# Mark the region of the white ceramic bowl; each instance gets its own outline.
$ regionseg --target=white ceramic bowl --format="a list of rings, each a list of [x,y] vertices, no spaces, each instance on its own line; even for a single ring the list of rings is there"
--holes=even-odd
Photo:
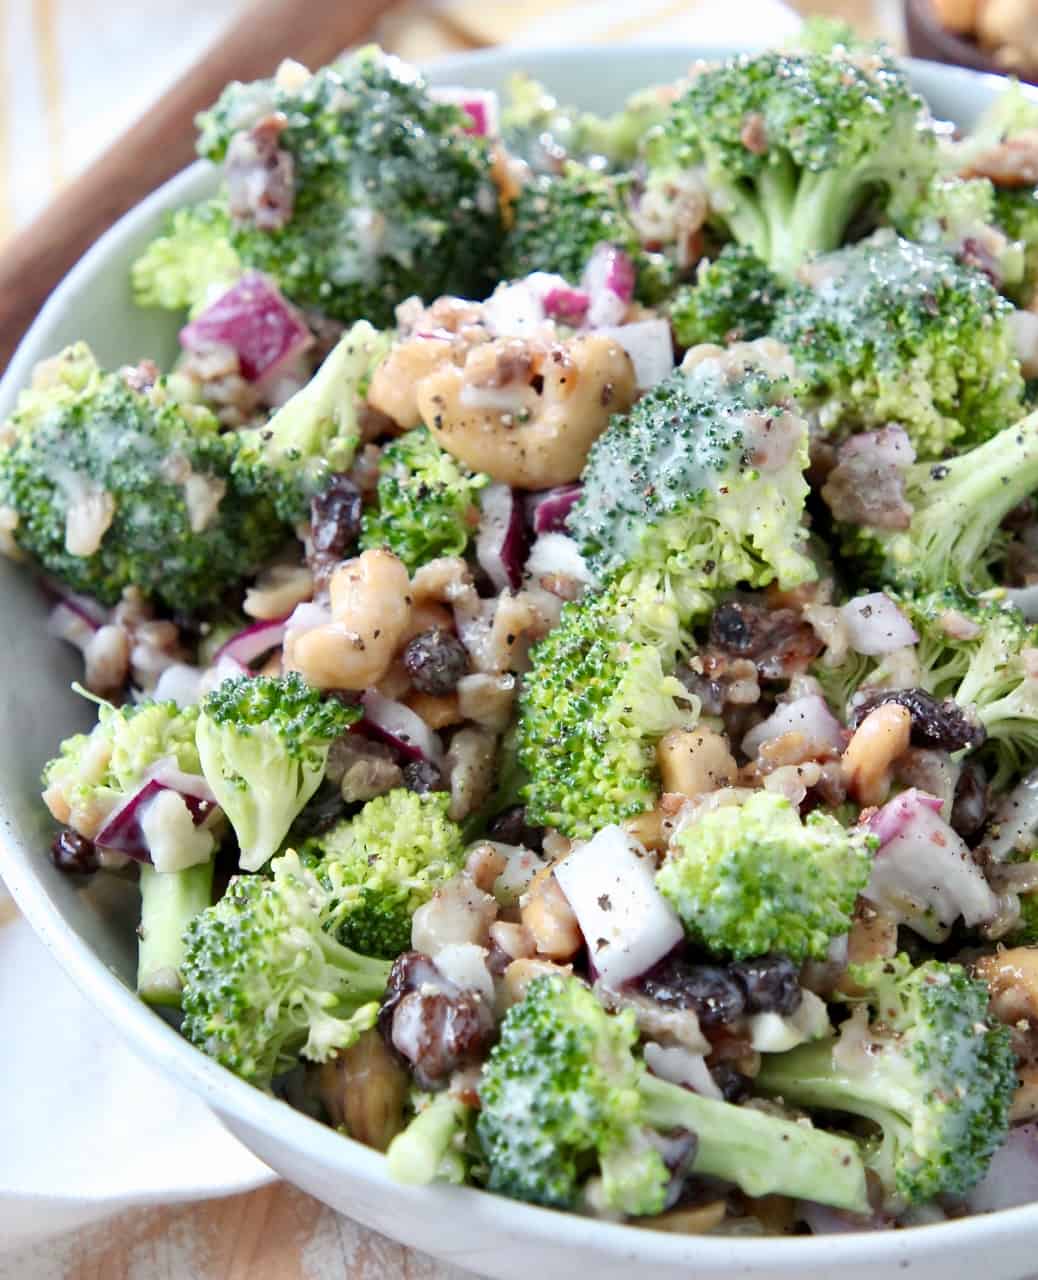
[[[381,1156],[242,1083],[183,1040],[134,996],[136,891],[116,878],[98,875],[82,890],[53,868],[45,853],[53,831],[39,798],[39,770],[63,736],[89,723],[91,710],[67,691],[78,672],[78,657],[44,632],[47,605],[30,576],[4,560],[0,565],[0,716],[0,871],[28,919],[64,969],[136,1050],[198,1094],[243,1142],[282,1175],[347,1215],[404,1242],[495,1280],[568,1280],[580,1271],[604,1280],[651,1274],[654,1280],[835,1276],[850,1280],[908,1272],[918,1280],[944,1280],[969,1273],[991,1280],[1016,1280],[1035,1269],[1038,1205],[901,1232],[786,1239],[682,1237],[590,1221],[462,1189],[407,1190],[389,1181]],[[170,316],[135,309],[128,288],[128,265],[157,229],[165,211],[209,193],[217,181],[211,168],[198,163],[133,210],[91,250],[53,295],[22,344],[0,387],[0,421],[6,416],[35,362],[79,337],[87,339],[103,363],[114,367],[146,355],[168,361],[175,349],[176,324]],[[429,73],[435,82],[500,88],[512,70],[527,69],[567,100],[591,109],[611,109],[633,89],[677,76],[700,50],[634,47],[488,52],[444,60]],[[938,115],[968,124],[1004,83],[995,77],[915,62],[912,75]]]

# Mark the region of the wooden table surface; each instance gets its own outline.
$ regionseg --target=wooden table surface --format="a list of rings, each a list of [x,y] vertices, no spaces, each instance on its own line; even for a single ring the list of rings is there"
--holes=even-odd
[[[0,1257],[0,1280],[473,1280],[470,1274],[437,1262],[352,1223],[288,1184],[279,1183],[249,1194],[167,1209],[133,1210],[97,1226],[61,1237],[28,1253]],[[801,14],[826,13],[847,18],[868,34],[877,30],[891,10],[891,0],[788,0]]]

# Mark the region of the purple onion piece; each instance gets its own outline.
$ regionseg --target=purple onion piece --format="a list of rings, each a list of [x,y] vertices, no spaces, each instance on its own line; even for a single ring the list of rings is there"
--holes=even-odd
[[[200,826],[209,818],[216,806],[213,800],[201,798],[166,785],[153,777],[147,781],[110,815],[94,842],[97,847],[125,854],[136,861],[151,863],[152,858],[142,826],[142,820],[145,809],[162,791],[177,790],[191,814],[195,826]]]
[[[389,745],[408,761],[422,761],[441,766],[443,761],[443,748],[436,734],[417,713],[401,703],[385,697],[374,689],[370,689],[361,698],[365,716],[356,728],[366,735]]]
[[[269,651],[283,644],[289,617],[279,619],[257,621],[234,635],[217,650],[214,656],[214,666],[224,658],[229,658],[248,671],[252,663]]]
[[[532,516],[533,531],[537,534],[566,531],[566,523],[571,510],[581,495],[583,485],[575,483],[547,490],[536,496]]]
[[[872,815],[868,822],[869,830],[878,837],[881,847],[896,837],[902,835],[909,826],[920,809],[927,809],[938,814],[942,808],[942,801],[937,797],[911,787],[890,800]]]
[[[238,356],[242,376],[251,382],[274,380],[312,343],[312,335],[302,315],[281,294],[274,284],[259,273],[249,272],[180,331],[180,342],[186,351],[198,351],[216,344],[233,347]]]
[[[486,573],[497,591],[520,588],[527,546],[521,505],[510,486],[495,483],[486,487],[481,494],[482,515],[475,546],[477,561]]]
[[[569,287],[556,286],[550,289],[545,293],[542,300],[545,312],[552,319],[574,326],[579,326],[585,319],[592,300],[586,290]]]
[[[449,86],[431,88],[430,94],[435,100],[456,106],[468,115],[470,123],[462,128],[464,132],[473,136],[486,137],[496,136],[498,132],[499,108],[498,95],[492,91]]]
[[[889,596],[881,591],[854,598],[842,606],[841,614],[847,629],[850,646],[858,653],[869,656],[881,656],[916,643],[919,638],[907,617]]]

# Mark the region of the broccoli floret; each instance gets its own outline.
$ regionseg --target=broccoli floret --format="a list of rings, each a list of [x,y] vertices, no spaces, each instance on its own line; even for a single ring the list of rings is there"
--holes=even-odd
[[[268,423],[238,433],[239,446],[234,463],[234,476],[239,489],[245,493],[269,496],[279,517],[292,525],[307,518],[311,498],[322,489],[331,474],[348,471],[359,441],[358,412],[362,391],[390,345],[390,335],[380,333],[365,321],[358,322],[342,337],[310,381],[275,413]]]
[[[557,173],[567,159],[585,162],[600,170],[607,167],[626,169],[637,158],[641,142],[647,132],[664,118],[667,102],[666,92],[656,88],[639,90],[630,97],[621,111],[605,118],[570,107],[562,106],[544,86],[522,72],[509,77],[501,124],[502,136],[509,151],[529,164],[535,172]]]
[[[426,427],[421,426],[404,434],[384,449],[379,462],[377,505],[364,511],[360,544],[362,548],[389,547],[411,571],[435,557],[463,554],[479,521],[478,492],[490,481],[487,475],[472,472],[438,444]]]
[[[1034,413],[968,451],[942,462],[918,462],[904,469],[904,496],[913,509],[909,529],[897,531],[845,526],[844,553],[859,560],[874,579],[909,591],[926,592],[954,588],[971,593],[994,587],[991,567],[1005,544],[998,531],[1003,518],[1038,487],[1038,413]]]
[[[777,306],[774,335],[789,348],[802,381],[801,398],[827,432],[847,432],[899,423],[906,429],[920,458],[942,457],[952,444],[960,447],[984,440],[1020,415],[1023,386],[1010,319],[1012,309],[984,274],[959,263],[940,250],[908,242],[887,230],[814,264],[817,285],[794,287]]]
[[[18,519],[12,534],[18,546],[70,587],[110,605],[118,601],[124,588],[133,586],[177,609],[190,611],[223,599],[229,589],[271,554],[285,534],[267,502],[243,500],[230,481],[235,437],[219,435],[218,422],[206,409],[174,402],[161,381],[144,393],[132,389],[120,374],[102,372],[82,342],[37,368],[33,388],[20,397],[15,413],[0,432],[0,503]]]
[[[518,1199],[558,1208],[575,1208],[583,1201],[612,1212],[636,1215],[658,1214],[665,1206],[670,1176],[656,1143],[660,1131],[686,1130],[696,1136],[691,1172],[732,1181],[751,1197],[777,1192],[807,1198],[861,1212],[866,1206],[864,1171],[853,1142],[755,1110],[714,1101],[648,1075],[632,1051],[638,1037],[632,1011],[609,1016],[587,988],[576,978],[553,976],[534,980],[524,1000],[506,1013],[499,1040],[483,1067],[476,1132],[489,1167],[489,1189]],[[584,1182],[598,1168],[598,1185]]]
[[[791,1104],[856,1115],[878,1127],[881,1135],[867,1145],[866,1164],[878,1175],[893,1208],[921,1203],[943,1194],[963,1195],[982,1178],[992,1155],[1004,1140],[1008,1127],[1008,1109],[1017,1081],[1008,1028],[993,1025],[988,1015],[988,989],[958,965],[929,961],[913,969],[906,955],[852,970],[855,982],[867,994],[851,1001],[856,1011],[840,1040],[806,1045],[783,1054],[767,1056],[754,1086]]]
[[[1022,264],[1017,278],[1007,280],[1006,294],[1021,307],[1029,308],[1038,290],[1038,186],[1020,189],[999,188],[994,191],[994,221],[1010,242],[1016,246],[1022,255]]]
[[[518,758],[529,779],[524,789],[528,820],[535,824],[555,827],[570,836],[586,838],[604,826],[651,808],[659,792],[654,746],[671,729],[693,727],[700,705],[673,674],[682,640],[678,617],[667,601],[624,595],[612,591],[565,605],[558,625],[532,650],[532,669],[524,679],[517,732]]]
[[[407,1185],[427,1185],[435,1181],[459,1184],[466,1180],[466,1160],[459,1148],[467,1146],[472,1109],[450,1092],[446,1091],[430,1096],[422,1096],[416,1113],[404,1130],[393,1139],[386,1153],[390,1176],[397,1182]]]
[[[657,885],[679,914],[689,935],[711,952],[741,960],[774,951],[788,955],[795,961],[825,958],[831,940],[849,931],[858,894],[868,882],[875,840],[862,831],[845,829],[833,816],[815,810],[803,823],[786,797],[759,790],[740,804],[719,808],[679,831],[674,851],[657,875]]]
[[[118,708],[102,701],[99,705],[98,721],[90,733],[75,735],[62,741],[58,754],[43,769],[44,798],[56,818],[91,839],[118,805],[139,787],[151,767],[166,759],[183,773],[201,775],[201,766],[195,742],[197,708],[179,708],[176,703],[147,701],[128,703]]]
[[[974,165],[989,151],[1020,135],[1038,130],[1038,104],[1021,86],[1018,81],[1014,81],[990,103],[970,130],[961,138],[943,140],[942,145],[942,165],[947,170],[968,177],[974,176]]]
[[[391,959],[410,947],[412,915],[463,863],[461,828],[447,818],[450,797],[445,793],[417,794],[404,789],[397,789],[369,801],[354,819],[342,822],[326,834],[306,843],[300,855],[310,863],[335,904],[330,910],[329,924],[339,941],[363,953]]]
[[[636,267],[636,295],[646,302],[658,301],[670,286],[670,270],[663,256],[643,251],[624,202],[628,181],[578,165],[570,164],[560,176],[542,175],[525,184],[513,206],[513,222],[505,238],[502,259],[502,275],[515,279],[536,272],[556,273],[574,282],[579,279],[596,245],[606,243],[626,251]]]
[[[965,264],[983,270],[1003,292],[1015,297],[1023,281],[1025,269],[1025,248],[1019,236],[1009,234],[997,212],[998,204],[996,189],[988,178],[962,179],[938,174],[931,181],[917,202],[900,213],[897,219],[897,231],[907,238],[952,254]]]
[[[807,533],[801,523],[808,486],[802,474],[807,465],[807,426],[789,397],[788,366],[762,347],[700,360],[691,370],[677,372],[643,396],[628,415],[615,417],[592,447],[584,470],[582,494],[568,518],[568,528],[594,572],[603,579],[615,578],[627,592],[644,580],[666,585],[684,620],[711,607],[711,592],[742,583],[760,587],[776,580],[785,589],[816,577],[816,568],[804,551]]]
[[[144,785],[151,770],[162,762],[201,781],[201,766],[195,742],[198,715],[196,707],[180,708],[173,702],[142,701],[117,708],[101,702],[98,722],[90,733],[72,736],[61,744],[59,755],[48,763],[43,772],[44,800],[55,817],[89,839],[96,838],[106,820]],[[155,798],[174,811],[163,810],[163,843],[176,868],[143,864],[139,870],[142,908],[139,932],[138,992],[148,1003],[174,1005],[180,1001],[179,967],[183,957],[183,934],[188,922],[210,902],[216,841],[208,826],[196,829],[194,817],[178,793],[164,790]]]
[[[724,246],[715,260],[704,259],[698,266],[695,284],[679,290],[669,307],[671,322],[677,343],[686,347],[709,342],[725,345],[738,341],[749,341],[765,336],[773,325],[775,306],[783,290],[782,284],[751,249],[733,243]]]
[[[783,47],[808,53],[821,54],[831,54],[838,49],[869,50],[879,50],[883,48],[880,42],[863,40],[853,26],[844,20],[826,15],[816,14],[805,19],[795,36],[785,43]]]
[[[286,122],[276,147],[288,157],[294,182],[294,202],[287,223],[277,230],[263,229],[247,213],[231,220],[231,243],[244,264],[273,276],[286,297],[349,324],[363,317],[378,327],[392,326],[394,307],[412,294],[429,301],[442,294],[483,297],[493,284],[500,236],[498,197],[490,177],[491,157],[486,140],[463,133],[463,115],[456,107],[432,100],[422,79],[413,69],[369,46],[289,89],[273,81],[229,85],[213,108],[199,117],[199,154],[220,163],[233,153],[232,140],[263,118],[281,114]]]
[[[256,1085],[268,1087],[273,1076],[294,1066],[298,1056],[320,1063],[351,1044],[374,1024],[391,967],[389,962],[362,956],[338,943],[326,929],[327,895],[312,872],[303,866],[295,852],[289,851],[272,861],[269,876],[235,876],[222,900],[196,917],[187,930],[183,978],[184,1035],[218,1062]]]
[[[203,773],[236,834],[241,851],[240,864],[244,870],[258,871],[278,849],[298,814],[322,782],[331,743],[360,718],[361,708],[323,697],[295,672],[283,677],[239,677],[227,679],[204,699],[198,721],[196,740]]]
[[[782,277],[790,280],[806,258],[838,248],[852,219],[868,202],[879,201],[889,209],[912,199],[936,168],[936,144],[925,106],[894,59],[883,52],[836,49],[827,54],[777,51],[738,56],[711,66],[694,76],[648,148],[650,169],[658,173],[703,168],[713,219]]]
[[[212,200],[173,212],[168,218],[163,233],[150,243],[130,269],[134,300],[138,306],[195,312],[203,307],[208,300],[225,291],[241,276],[243,266],[230,242],[230,219],[224,200]]]

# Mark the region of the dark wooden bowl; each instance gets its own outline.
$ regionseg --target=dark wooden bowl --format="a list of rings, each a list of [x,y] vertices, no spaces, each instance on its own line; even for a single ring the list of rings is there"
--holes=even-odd
[[[998,65],[991,56],[968,37],[949,31],[939,23],[930,0],[905,0],[905,26],[908,50],[912,56],[948,64],[958,65],[981,71],[1006,75],[1006,69]],[[1027,73],[1018,72],[1019,79],[1038,84],[1038,67]]]

